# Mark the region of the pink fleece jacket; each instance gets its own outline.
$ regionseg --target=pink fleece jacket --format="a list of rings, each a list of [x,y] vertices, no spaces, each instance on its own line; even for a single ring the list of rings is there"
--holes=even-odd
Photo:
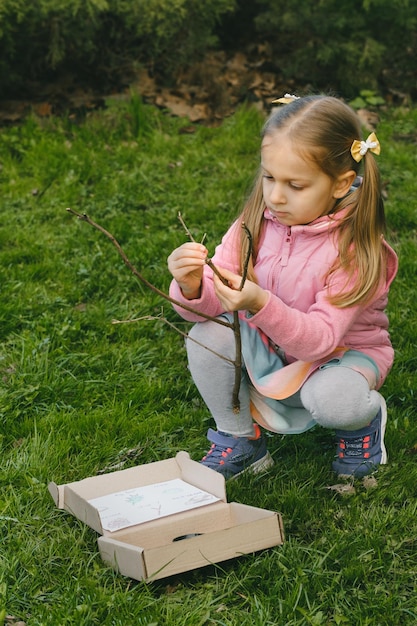
[[[264,215],[263,228],[255,270],[259,285],[270,293],[265,306],[249,319],[255,325],[269,337],[271,341],[283,350],[289,363],[297,360],[313,362],[324,358],[340,347],[361,351],[371,357],[377,364],[380,374],[376,387],[381,387],[392,365],[394,354],[388,331],[388,320],[385,310],[387,305],[389,288],[397,272],[398,264],[397,256],[390,246],[384,241],[387,252],[387,273],[381,287],[371,303],[366,306],[337,307],[329,303],[327,297],[332,290],[337,292],[346,280],[346,274],[340,271],[332,276],[331,283],[324,278],[339,253],[332,231],[339,214],[322,217],[307,225],[283,226],[266,210]],[[211,270],[207,265],[204,270],[201,298],[190,301],[185,299],[176,281],[172,281],[170,289],[171,297],[213,317],[223,313],[222,305],[215,295]],[[236,221],[224,236],[213,257],[213,263],[220,269],[225,268],[239,274],[236,232],[242,227]],[[202,321],[201,317],[174,305],[178,313],[187,321]]]

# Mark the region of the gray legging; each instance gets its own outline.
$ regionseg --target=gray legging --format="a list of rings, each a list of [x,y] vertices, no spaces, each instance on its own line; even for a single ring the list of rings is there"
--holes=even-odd
[[[192,338],[186,341],[190,373],[219,430],[235,436],[248,437],[253,436],[253,419],[250,411],[249,380],[243,367],[240,395],[240,413],[234,414],[232,407],[232,394],[235,372],[234,365],[207,350],[204,346],[232,360],[235,360],[235,345],[233,333],[230,329],[214,322],[209,321],[195,324],[188,335]],[[370,389],[366,378],[356,371],[347,367],[340,366],[334,367],[329,366],[312,374],[297,393],[282,401],[286,406],[303,407],[309,411],[316,423],[326,428],[349,430],[353,431],[363,428],[374,418],[380,407],[379,393]]]

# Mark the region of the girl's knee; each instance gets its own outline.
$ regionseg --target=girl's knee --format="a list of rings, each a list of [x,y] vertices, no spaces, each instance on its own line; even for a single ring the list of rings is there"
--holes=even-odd
[[[357,371],[344,367],[330,367],[318,371],[307,380],[301,391],[301,397],[303,404],[312,414],[317,423],[327,428],[354,430],[364,427],[371,421],[378,411],[379,407],[379,395],[375,392],[370,390],[367,380]]]
[[[234,359],[234,353],[235,347],[233,330],[213,321],[198,322],[192,327],[188,334],[188,338],[186,344],[188,354],[199,354],[203,351],[206,353],[210,354],[210,350],[218,353],[230,359]]]

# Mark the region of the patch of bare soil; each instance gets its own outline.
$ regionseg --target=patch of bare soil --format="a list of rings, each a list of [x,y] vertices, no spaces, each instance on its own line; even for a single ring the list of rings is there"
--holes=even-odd
[[[102,93],[93,86],[87,88],[77,85],[76,77],[64,77],[55,83],[40,85],[36,88],[36,97],[18,100],[0,100],[0,125],[19,123],[30,111],[41,117],[66,114],[77,116],[104,106],[105,102],[109,97],[118,98],[129,98],[132,90],[140,94],[144,102],[166,109],[176,116],[187,117],[192,123],[215,124],[233,113],[238,105],[245,101],[252,103],[261,110],[269,110],[271,100],[295,88],[292,81],[283,82],[281,75],[268,70],[268,46],[258,45],[249,53],[237,52],[228,54],[222,51],[208,53],[204,59],[185,71],[177,75],[171,86],[166,86],[146,69],[142,69],[129,77],[129,82],[122,88],[118,87],[111,93]]]
[[[19,123],[29,112],[43,118],[53,115],[64,115],[74,119],[81,119],[89,112],[104,107],[107,99],[129,99],[133,91],[141,96],[144,102],[168,111],[173,115],[186,118],[191,122],[207,125],[216,125],[229,116],[244,102],[248,102],[264,113],[270,112],[272,100],[287,93],[302,95],[312,90],[310,85],[298,85],[296,81],[286,80],[274,69],[271,60],[272,56],[268,44],[258,44],[248,47],[246,51],[229,52],[221,51],[209,52],[202,61],[178,74],[169,86],[144,68],[119,79],[118,86],[106,93],[93,85],[86,87],[79,84],[76,76],[65,76],[53,83],[31,86],[31,93],[36,93],[36,97],[17,100],[0,100],[0,126]],[[359,112],[365,127],[373,131],[379,119],[375,112],[364,110]]]

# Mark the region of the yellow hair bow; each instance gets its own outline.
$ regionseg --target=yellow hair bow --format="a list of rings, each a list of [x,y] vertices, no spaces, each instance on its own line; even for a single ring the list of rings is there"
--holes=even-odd
[[[380,154],[380,144],[374,132],[372,132],[365,141],[354,140],[351,147],[351,153],[356,162],[360,162],[363,157],[369,150],[374,153],[378,155]]]
[[[275,103],[279,103],[286,104],[290,103],[297,99],[299,99],[299,97],[288,93],[284,95],[284,97],[279,98],[272,101],[273,105]]]

